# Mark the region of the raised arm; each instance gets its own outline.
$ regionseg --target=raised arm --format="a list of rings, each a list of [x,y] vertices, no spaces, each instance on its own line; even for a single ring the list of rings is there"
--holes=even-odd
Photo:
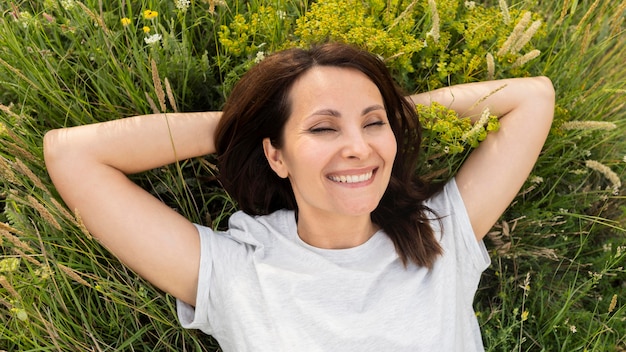
[[[499,80],[459,85],[411,96],[413,103],[427,105],[434,101],[438,102],[458,112],[460,116],[468,116],[475,120],[485,108],[489,108],[491,113],[500,117],[500,130],[490,134],[468,158],[455,177],[468,213],[477,239],[482,239],[513,200],[534,166],[549,131],[553,117],[555,94],[551,81],[544,77]]]
[[[147,115],[128,118],[102,123],[50,131],[44,137],[44,154],[47,169],[56,188],[70,209],[78,211],[89,231],[106,247],[123,262],[142,276],[165,291],[190,304],[195,304],[199,258],[199,243],[197,232],[192,223],[130,181],[126,175],[144,171],[180,160],[214,152],[213,132],[219,119],[219,112]]]

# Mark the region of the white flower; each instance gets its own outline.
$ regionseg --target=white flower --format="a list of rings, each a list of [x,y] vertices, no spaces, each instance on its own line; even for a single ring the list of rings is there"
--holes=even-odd
[[[284,20],[287,14],[285,11],[279,10],[277,11],[276,12],[277,16],[280,20]]]
[[[255,63],[258,63],[262,61],[265,57],[265,53],[263,51],[259,51],[258,53],[257,51],[256,58],[254,60]]]
[[[470,10],[474,9],[476,4],[475,3],[474,1],[465,1],[465,7],[469,9]]]
[[[175,3],[176,8],[181,11],[186,11],[189,6],[190,6],[191,2],[190,0],[176,0]]]
[[[76,5],[74,1],[75,0],[61,0],[61,6],[66,10],[71,10]]]
[[[144,39],[145,43],[148,44],[153,44],[160,41],[162,38],[163,37],[159,34],[154,34],[145,38]]]

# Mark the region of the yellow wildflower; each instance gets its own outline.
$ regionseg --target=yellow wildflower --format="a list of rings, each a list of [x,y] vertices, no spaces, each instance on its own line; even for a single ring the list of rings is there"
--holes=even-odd
[[[15,308],[15,307],[10,309],[11,313],[18,319],[22,321],[24,321],[28,320],[28,315],[24,309],[20,308]]]
[[[521,314],[521,319],[522,321],[526,321],[528,319],[529,313],[527,310],[524,310]]]
[[[11,272],[15,271],[19,268],[20,262],[21,261],[17,258],[7,258],[0,261],[0,272]]]
[[[145,26],[142,28],[144,33],[146,33],[146,34],[150,32],[150,30],[151,30],[149,26]]]
[[[129,18],[125,17],[121,19],[121,22],[122,26],[128,26],[131,22],[131,20]]]
[[[158,16],[158,12],[154,11],[148,9],[143,12],[143,17],[148,20],[152,19]]]

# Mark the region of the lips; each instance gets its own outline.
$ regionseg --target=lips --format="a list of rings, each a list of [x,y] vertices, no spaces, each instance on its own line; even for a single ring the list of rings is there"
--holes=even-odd
[[[346,183],[346,184],[363,182],[367,181],[371,179],[373,175],[373,171],[370,171],[365,173],[352,175],[332,175],[328,177],[331,180],[335,182],[342,183]]]

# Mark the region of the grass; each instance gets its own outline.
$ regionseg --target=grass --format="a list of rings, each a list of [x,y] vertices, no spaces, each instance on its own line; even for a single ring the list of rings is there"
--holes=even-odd
[[[553,80],[557,93],[556,119],[540,159],[519,195],[486,239],[493,263],[484,275],[475,303],[487,351],[626,351],[626,203],[622,184],[626,173],[626,37],[624,21],[626,3],[608,0],[486,1],[479,4],[453,0],[425,1],[321,1],[314,3],[293,0],[257,1],[193,1],[183,10],[180,1],[151,0],[135,1],[18,0],[0,5],[0,275],[0,348],[9,351],[60,350],[180,350],[217,351],[219,346],[208,336],[180,328],[175,318],[175,301],[119,264],[85,229],[79,216],[64,207],[49,180],[42,161],[41,140],[46,130],[148,113],[164,104],[168,110],[192,111],[220,109],[233,84],[255,61],[272,51],[331,38],[362,45],[382,56],[401,85],[409,92],[445,85],[487,79],[545,74]],[[221,228],[237,205],[216,183],[214,160],[209,156],[133,176],[135,181],[194,221]],[[468,130],[466,124],[442,131],[434,123],[427,132],[428,149],[420,170],[445,180],[462,161],[471,146],[457,143],[456,137]],[[533,13],[522,33],[538,20],[543,24],[515,52],[498,53],[515,31],[525,12]],[[441,122],[457,119],[445,109],[429,111]],[[540,55],[520,66],[515,62],[539,49]],[[151,45],[145,41],[156,33],[162,37]],[[155,18],[145,18],[144,10],[159,12]],[[488,67],[487,56],[493,56],[494,70]]]

